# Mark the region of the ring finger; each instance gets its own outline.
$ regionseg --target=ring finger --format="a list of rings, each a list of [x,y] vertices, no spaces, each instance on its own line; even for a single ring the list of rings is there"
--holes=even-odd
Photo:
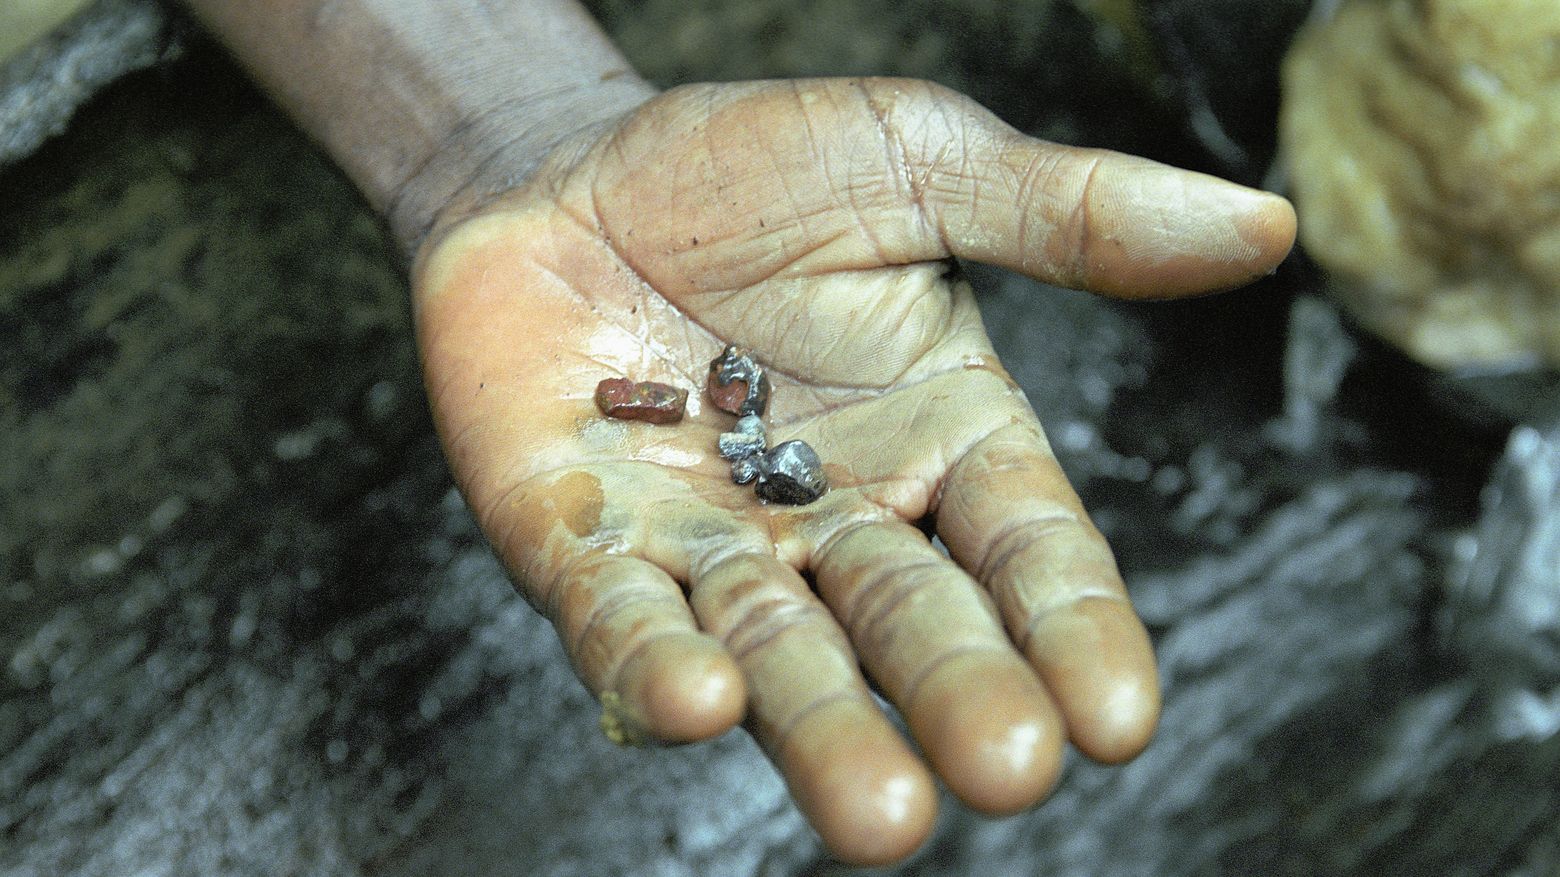
[[[702,627],[725,644],[749,683],[749,727],[781,772],[799,806],[835,854],[857,864],[880,864],[899,860],[917,848],[929,833],[935,813],[935,791],[928,772],[874,701],[839,625],[795,570],[767,553],[742,552],[720,560],[693,577],[689,601]]]

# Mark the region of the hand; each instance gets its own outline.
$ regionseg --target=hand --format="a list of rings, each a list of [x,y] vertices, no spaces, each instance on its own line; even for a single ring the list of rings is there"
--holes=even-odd
[[[1119,154],[1058,146],[1021,136],[964,97],[924,82],[826,80],[684,87],[659,95],[626,116],[565,141],[520,187],[461,217],[445,217],[421,252],[415,274],[418,330],[433,410],[458,483],[522,592],[553,620],[579,674],[624,732],[670,741],[704,740],[743,720],[784,776],[798,804],[832,850],[846,861],[882,864],[908,855],[929,833],[935,805],[933,771],[967,804],[986,813],[1011,813],[1036,803],[1056,781],[1065,740],[1099,761],[1120,762],[1143,749],[1157,720],[1158,690],[1149,639],[1130,607],[1110,551],[1065,480],[1029,404],[994,356],[968,286],[959,280],[951,256],[997,263],[1050,282],[1128,296],[1173,296],[1238,285],[1272,269],[1293,244],[1294,214],[1283,199]],[[732,479],[715,440],[735,422],[702,396],[707,364],[730,342],[754,349],[772,377],[769,441],[804,438],[823,459],[832,490],[811,506],[766,505]],[[666,382],[691,390],[686,420],[670,426],[605,419],[591,402],[596,383],[607,376]],[[873,702],[868,678],[902,711],[925,764]],[[953,555],[946,559],[927,538],[933,528]]]

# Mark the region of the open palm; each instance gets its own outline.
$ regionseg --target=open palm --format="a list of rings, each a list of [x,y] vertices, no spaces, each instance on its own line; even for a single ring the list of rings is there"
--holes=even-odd
[[[929,832],[935,803],[930,768],[961,798],[983,812],[1012,812],[1036,802],[1054,783],[1066,739],[1099,760],[1125,760],[1145,746],[1158,714],[1157,682],[1148,637],[1131,610],[1110,552],[1063,477],[1028,401],[999,364],[953,256],[994,262],[1052,282],[1120,294],[1166,296],[1237,285],[1271,268],[1292,243],[1293,215],[1283,200],[1115,153],[1065,148],[1021,136],[963,97],[926,83],[897,80],[820,80],[684,87],[658,96],[613,126],[565,142],[520,188],[444,226],[418,259],[418,325],[430,397],[451,464],[467,499],[525,595],[553,620],[583,681],[605,701],[613,733],[681,742],[711,737],[745,719],[830,847],[851,861],[886,862],[908,854]],[[769,442],[802,438],[819,452],[832,489],[807,506],[768,505],[733,480],[715,442],[735,421],[701,394],[708,364],[728,343],[750,347],[769,370]],[[691,390],[687,418],[669,426],[603,418],[591,400],[600,379],[658,380]],[[920,753],[914,752],[875,703],[867,679],[902,711]]]

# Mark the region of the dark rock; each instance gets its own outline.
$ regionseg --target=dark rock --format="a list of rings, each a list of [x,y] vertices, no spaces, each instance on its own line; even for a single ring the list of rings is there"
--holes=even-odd
[[[753,482],[760,474],[761,457],[757,455],[750,455],[733,460],[731,466],[731,476],[734,483],[741,485]]]
[[[758,464],[757,495],[765,501],[793,505],[806,505],[819,499],[829,488],[817,453],[805,441],[791,440],[780,444],[762,455]]]
[[[722,433],[718,440],[718,447],[720,455],[726,460],[736,460],[763,453],[766,448],[765,436],[739,433]]]
[[[767,448],[767,438],[764,426],[758,415],[747,415],[739,419],[733,431],[720,434],[718,441],[719,454],[725,459],[735,462],[764,452]]]

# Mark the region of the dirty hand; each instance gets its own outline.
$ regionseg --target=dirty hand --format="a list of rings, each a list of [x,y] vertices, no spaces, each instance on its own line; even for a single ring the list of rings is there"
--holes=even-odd
[[[1064,478],[1030,405],[994,356],[971,295],[950,257],[992,262],[1050,282],[1125,296],[1171,296],[1236,286],[1272,269],[1292,245],[1294,215],[1285,200],[1119,154],[1057,146],[1020,135],[962,96],[920,81],[825,80],[680,87],[561,145],[524,184],[478,209],[443,218],[419,255],[415,275],[418,330],[432,406],[456,479],[523,593],[552,619],[584,683],[608,703],[608,721],[619,734],[669,741],[700,741],[744,722],[783,774],[798,804],[834,852],[852,862],[888,862],[909,854],[931,830],[935,775],[977,811],[1008,814],[1036,803],[1055,782],[1066,740],[1099,761],[1120,762],[1143,749],[1155,725],[1159,697],[1149,638],[1131,609],[1110,551]],[[821,457],[832,489],[810,506],[766,505],[733,480],[715,442],[735,422],[702,394],[708,364],[728,343],[753,348],[772,380],[768,440],[805,439]],[[664,382],[691,390],[686,419],[668,426],[605,419],[591,401],[598,381],[611,376]],[[912,749],[873,699],[871,684],[898,707],[921,754]]]

